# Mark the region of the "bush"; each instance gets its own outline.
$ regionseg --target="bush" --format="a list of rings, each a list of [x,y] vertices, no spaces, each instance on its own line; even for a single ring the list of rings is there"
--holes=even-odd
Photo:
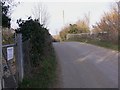
[[[41,57],[43,54],[45,43],[47,41],[47,39],[51,39],[50,38],[50,34],[49,34],[47,29],[42,26],[44,25],[42,25],[37,21],[39,20],[34,20],[30,18],[29,19],[25,21],[20,19],[16,22],[18,23],[20,28],[15,31],[18,33],[22,33],[23,37],[23,42],[29,40],[30,42],[30,53],[29,57],[30,55],[30,60],[31,64],[33,67],[37,67],[38,65],[38,63],[41,59]],[[46,40],[46,36],[48,36],[48,37]]]

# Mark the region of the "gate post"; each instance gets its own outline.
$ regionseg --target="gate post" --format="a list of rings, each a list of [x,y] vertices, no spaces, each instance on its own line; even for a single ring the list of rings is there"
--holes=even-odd
[[[2,27],[0,25],[0,90],[2,89],[2,83],[3,85],[2,80],[3,73],[2,60]]]
[[[20,33],[16,34],[16,45],[17,43],[16,50],[16,54],[17,58],[16,56],[17,65],[18,79],[18,81],[22,82],[24,74],[23,60],[23,52],[22,48],[23,50],[22,45],[22,35],[23,34]]]

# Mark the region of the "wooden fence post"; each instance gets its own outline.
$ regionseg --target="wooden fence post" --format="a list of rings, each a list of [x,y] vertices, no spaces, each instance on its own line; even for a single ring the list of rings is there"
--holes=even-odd
[[[16,54],[17,57],[16,58],[17,67],[18,77],[18,81],[22,82],[24,74],[23,60],[23,54],[22,41],[22,34],[20,33],[19,32],[16,36],[16,44],[17,42],[16,51],[17,56]]]

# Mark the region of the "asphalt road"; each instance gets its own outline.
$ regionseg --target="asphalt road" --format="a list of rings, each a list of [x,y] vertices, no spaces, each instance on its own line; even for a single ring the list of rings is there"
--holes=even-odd
[[[59,85],[57,85],[57,87],[62,88],[118,88],[118,53],[115,51],[108,49],[107,49],[100,47],[88,44],[86,44],[78,42],[59,42],[57,43],[53,43],[53,45],[55,49],[57,55],[58,61],[60,67],[59,78]]]

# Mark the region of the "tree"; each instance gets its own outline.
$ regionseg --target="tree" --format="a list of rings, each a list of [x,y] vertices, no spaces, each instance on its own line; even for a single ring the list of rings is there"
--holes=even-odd
[[[70,26],[70,31],[69,29],[68,33],[77,34],[78,32],[77,25],[75,24],[70,24],[69,28]]]
[[[41,24],[46,27],[47,27],[49,18],[49,15],[45,6],[45,4],[44,6],[42,2],[38,3],[34,6],[34,7],[32,11],[32,13],[35,19],[38,19],[40,23]]]
[[[78,20],[76,23],[78,31],[78,33],[85,33],[89,32],[89,26],[87,21],[83,20]]]
[[[86,33],[90,32],[89,24],[90,22],[90,11],[89,13],[84,15],[84,18],[77,21],[76,23],[78,31],[78,33]]]
[[[10,22],[11,20],[9,16],[8,17],[9,5],[5,5],[5,2],[2,2],[2,27],[6,27],[10,28]]]
[[[1,17],[2,21],[2,25],[3,27],[7,27],[10,28],[10,22],[11,20],[10,15],[12,14],[13,8],[19,4],[19,1],[18,3],[14,3],[14,0],[2,0],[0,6],[1,8],[2,6],[2,16],[1,14],[2,18]]]
[[[110,41],[117,43],[118,41],[117,42],[118,38],[119,33],[118,35],[119,27],[118,29],[119,25],[119,21],[120,22],[118,18],[119,18],[118,9],[117,5],[115,6],[113,6],[111,10],[109,12],[105,12],[100,21],[101,22],[97,22],[95,26],[93,26],[94,30],[94,32],[98,32],[96,33],[103,32],[107,32],[108,36],[107,40]]]
[[[64,40],[62,41],[66,40],[66,36],[68,33],[70,29],[69,26],[67,26],[63,27],[63,28],[60,32],[60,34],[59,32],[61,40]]]
[[[62,40],[66,40],[66,36],[68,33],[73,34],[85,33],[89,33],[90,32],[89,27],[89,16],[85,15],[84,18],[85,19],[79,20],[74,24],[69,24],[69,25],[64,27],[60,32],[61,33],[59,33]]]

